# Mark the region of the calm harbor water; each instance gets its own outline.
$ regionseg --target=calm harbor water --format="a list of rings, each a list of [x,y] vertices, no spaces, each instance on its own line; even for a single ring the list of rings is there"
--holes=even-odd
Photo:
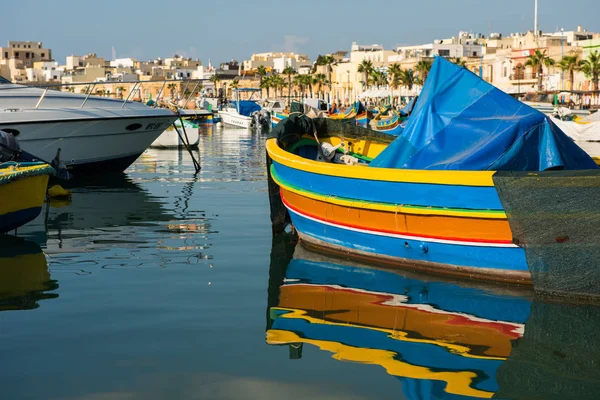
[[[505,287],[483,287],[367,267],[323,256],[301,248],[287,235],[272,237],[269,218],[263,134],[233,129],[219,129],[203,133],[198,153],[203,169],[195,178],[189,153],[167,150],[149,150],[124,175],[89,182],[74,189],[72,202],[53,202],[36,221],[19,230],[20,240],[1,239],[0,261],[0,399],[443,399],[480,398],[593,399],[600,391],[600,308],[592,305],[569,305],[538,300],[528,291]]]

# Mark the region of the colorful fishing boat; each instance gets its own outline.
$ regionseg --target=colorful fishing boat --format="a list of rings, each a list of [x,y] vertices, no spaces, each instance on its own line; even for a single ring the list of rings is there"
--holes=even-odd
[[[55,171],[50,165],[40,162],[5,162],[0,165],[0,209],[0,234],[9,232],[33,220],[39,215],[46,196],[46,191],[50,174],[54,175]]]
[[[374,124],[372,128],[378,132],[398,136],[403,133],[406,126],[405,120],[408,118],[400,116],[398,113],[393,113],[393,115],[388,118],[377,119]]]
[[[540,279],[556,273],[555,266],[561,265],[558,246],[573,243],[592,249],[597,247],[595,226],[578,227],[570,221],[585,222],[581,206],[600,215],[594,200],[600,186],[600,171],[594,161],[542,114],[510,97],[468,71],[438,57],[403,134],[389,142],[367,131],[358,135],[341,126],[337,132],[327,126],[329,119],[317,120],[293,116],[274,130],[266,145],[269,158],[269,172],[276,189],[270,190],[274,230],[287,221],[278,210],[285,210],[302,241],[326,251],[389,265],[471,278],[518,283],[531,283],[532,271],[540,272]],[[548,196],[560,193],[561,202],[548,202]]]
[[[407,399],[448,398],[491,398],[499,388],[496,379],[498,369],[510,355],[513,341],[522,338],[531,307],[532,295],[526,291],[515,292],[486,288],[467,287],[454,283],[428,281],[362,265],[355,265],[312,253],[297,245],[293,258],[283,273],[272,270],[278,266],[271,260],[270,282],[277,283],[273,278],[282,275],[278,294],[270,287],[269,318],[266,340],[269,345],[289,345],[291,358],[302,358],[302,346],[309,345],[330,353],[337,360],[381,367],[390,375],[397,377],[402,383],[402,390]]]

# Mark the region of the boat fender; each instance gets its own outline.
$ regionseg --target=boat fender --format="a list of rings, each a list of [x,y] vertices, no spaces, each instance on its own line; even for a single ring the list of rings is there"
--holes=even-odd
[[[50,198],[71,198],[72,194],[73,193],[69,190],[65,189],[59,185],[54,185],[48,189],[47,193]]]

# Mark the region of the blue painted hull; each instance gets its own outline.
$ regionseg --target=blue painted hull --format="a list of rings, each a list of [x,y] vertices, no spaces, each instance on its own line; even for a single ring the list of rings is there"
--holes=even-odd
[[[455,268],[468,267],[475,269],[485,270],[493,266],[493,270],[502,271],[528,272],[528,268],[524,250],[516,246],[506,247],[478,246],[473,245],[440,243],[435,241],[417,240],[360,232],[350,229],[321,223],[308,218],[293,211],[288,210],[295,227],[303,235],[303,239],[308,241],[312,238],[332,245],[367,254],[382,255],[396,259],[397,261],[406,260],[407,266],[423,264],[438,264],[451,265]]]
[[[11,231],[35,219],[39,215],[41,211],[41,207],[32,207],[34,208],[25,209],[0,215],[0,233],[6,233]]]

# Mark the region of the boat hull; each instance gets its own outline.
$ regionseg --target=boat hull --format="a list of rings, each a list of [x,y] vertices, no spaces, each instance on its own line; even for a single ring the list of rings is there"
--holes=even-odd
[[[227,111],[220,111],[219,114],[223,123],[227,125],[239,128],[246,129],[251,128],[252,124],[252,118],[240,115],[239,114]]]
[[[448,275],[514,283],[532,283],[524,250],[513,243],[510,226],[492,179],[493,172],[417,171],[378,169],[358,166],[352,167],[311,161],[286,152],[280,148],[274,138],[267,141],[267,149],[271,158],[270,176],[280,189],[280,199],[302,241],[324,250],[372,262]]]
[[[41,165],[15,169],[14,173],[17,174],[37,173],[36,169],[40,170],[40,174],[14,178],[10,177],[11,173],[2,173],[2,179],[12,179],[9,182],[0,184],[0,214],[0,233],[4,233],[9,232],[33,220],[40,214],[42,206],[45,200],[46,190],[51,169],[45,163]]]
[[[159,148],[181,148],[185,147],[185,143],[181,139],[179,135],[172,125],[164,131],[160,136],[153,141],[150,147]],[[186,128],[187,137],[192,148],[196,148],[198,146],[200,137],[199,132],[199,128]],[[183,134],[183,131],[180,132]]]
[[[0,129],[6,129],[18,133],[17,137],[22,149],[47,162],[55,157],[59,148],[61,149],[60,158],[65,164],[67,168],[75,173],[96,173],[122,171],[128,167],[175,119],[175,115],[157,116],[132,116],[122,117],[68,118],[57,120],[44,120],[16,121],[12,123],[0,122]],[[29,113],[24,112],[22,117],[26,117]]]

